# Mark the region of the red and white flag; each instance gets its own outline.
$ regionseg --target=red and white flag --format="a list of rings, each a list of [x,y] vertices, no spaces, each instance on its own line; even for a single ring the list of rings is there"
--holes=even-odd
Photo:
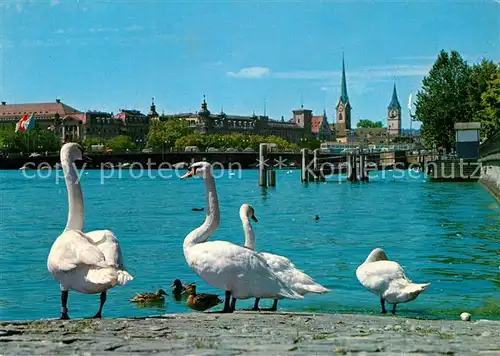
[[[28,131],[34,127],[34,114],[29,115],[31,116],[25,115],[16,123],[15,132],[19,131],[24,132]]]

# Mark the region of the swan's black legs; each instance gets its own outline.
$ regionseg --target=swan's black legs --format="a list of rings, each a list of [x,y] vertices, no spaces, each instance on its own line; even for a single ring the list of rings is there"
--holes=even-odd
[[[272,307],[267,310],[271,311],[277,311],[278,301],[276,298],[273,302],[273,303]]]
[[[100,306],[98,311],[94,316],[93,318],[100,318],[103,316],[101,315],[103,307],[106,301],[107,294],[106,291],[105,291],[100,294]]]
[[[380,300],[380,301],[382,309],[381,313],[386,314],[387,312],[386,308],[385,307],[385,301],[382,297]]]
[[[255,298],[255,300],[253,308],[250,310],[255,311],[259,311],[259,304],[260,298]]]
[[[67,302],[69,292],[67,291],[61,291],[61,315],[60,319],[62,320],[66,320],[70,319],[68,315]]]
[[[396,312],[396,310],[397,304],[393,304],[392,313],[394,316]]]
[[[231,313],[232,311],[230,304],[231,296],[231,292],[229,291],[225,291],[225,300],[224,307],[222,311],[224,313]]]
[[[232,300],[230,308],[231,308],[231,312],[234,312],[235,311],[236,303],[237,299],[233,297]]]

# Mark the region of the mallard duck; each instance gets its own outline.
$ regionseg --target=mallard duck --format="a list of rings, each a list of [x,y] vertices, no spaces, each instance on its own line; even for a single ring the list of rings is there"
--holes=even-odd
[[[186,302],[187,306],[192,309],[198,311],[204,311],[217,305],[223,303],[223,300],[218,297],[220,296],[213,294],[202,293],[198,294],[196,292],[196,285],[191,285],[186,289],[189,296]]]
[[[183,285],[181,281],[178,279],[176,279],[170,287],[170,288],[174,288],[172,292],[174,297],[177,299],[179,299],[182,295],[188,291],[188,288],[195,285],[195,283],[188,283]]]
[[[164,290],[160,289],[155,293],[138,293],[135,297],[130,299],[131,302],[146,303],[158,302],[162,302],[165,300],[164,295],[168,295],[167,294]]]

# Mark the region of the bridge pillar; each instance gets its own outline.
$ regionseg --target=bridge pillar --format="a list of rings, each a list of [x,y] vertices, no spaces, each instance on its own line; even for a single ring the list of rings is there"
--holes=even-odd
[[[272,170],[269,170],[269,186],[271,187],[275,187],[276,185],[276,171],[274,169],[270,169]]]

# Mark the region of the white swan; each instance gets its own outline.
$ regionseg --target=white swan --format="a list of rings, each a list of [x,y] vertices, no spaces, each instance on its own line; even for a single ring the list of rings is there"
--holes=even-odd
[[[262,257],[255,252],[241,246],[225,241],[206,241],[217,229],[220,222],[219,204],[211,165],[206,162],[197,162],[192,165],[189,170],[181,179],[196,176],[203,178],[205,184],[207,200],[205,222],[186,236],[183,245],[184,254],[187,263],[205,282],[214,287],[225,291],[225,303],[222,312],[232,312],[235,308],[236,299],[247,299],[252,297],[265,298],[281,298],[302,299],[303,297],[292,289],[275,275]],[[231,294],[233,298],[230,306]]]
[[[392,314],[395,314],[397,304],[409,302],[413,300],[422,292],[426,290],[430,283],[419,284],[413,283],[405,274],[403,269],[397,262],[389,261],[387,256],[381,248],[375,248],[369,255],[363,264],[358,267],[356,271],[356,275],[360,283],[368,290],[380,297],[380,301],[382,309],[382,313],[386,313],[385,302],[393,304]]]
[[[83,160],[83,149],[77,143],[67,143],[61,148],[60,157],[68,193],[68,217],[65,229],[52,245],[47,262],[48,270],[60,284],[62,309],[61,310],[61,319],[69,319],[67,306],[68,290],[74,290],[88,294],[100,293],[100,308],[93,318],[100,318],[106,298],[106,290],[118,284],[123,285],[134,278],[126,270],[123,265],[123,258],[118,241],[112,232],[108,230],[98,230],[87,233],[82,232],[83,228],[84,210],[82,192],[78,175],[75,166],[75,160]]]
[[[302,271],[296,268],[294,264],[290,260],[285,257],[265,252],[259,252],[259,255],[263,257],[276,275],[289,286],[298,293],[302,295],[309,293],[321,294],[328,293],[330,290],[317,283],[309,276]],[[239,212],[242,223],[245,236],[245,247],[255,251],[255,234],[250,222],[251,219],[258,223],[253,207],[247,204],[242,204]],[[266,310],[277,311],[278,300],[283,298],[275,298],[272,307]],[[259,298],[256,298],[252,310],[258,310]]]

